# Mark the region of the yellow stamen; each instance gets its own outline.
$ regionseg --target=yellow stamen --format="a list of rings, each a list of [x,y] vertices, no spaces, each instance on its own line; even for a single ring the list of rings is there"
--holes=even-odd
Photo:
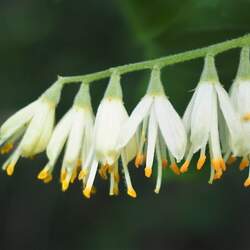
[[[2,148],[1,146],[0,153],[2,154],[6,154],[10,152],[13,148],[13,144],[12,143],[9,143],[5,144]]]
[[[6,169],[7,174],[8,176],[12,176],[13,175],[15,166],[11,164],[9,164]]]
[[[242,120],[248,122],[246,121],[250,121],[250,113],[247,113],[242,116]]]
[[[165,168],[166,168],[168,163],[167,159],[162,159],[162,167]]]
[[[171,170],[177,175],[180,175],[180,170],[177,165],[176,163],[172,163],[170,166]]]
[[[238,159],[236,157],[231,155],[227,161],[226,163],[227,165],[231,165]]]
[[[53,178],[51,174],[47,174],[49,175],[44,179],[43,180],[44,183],[46,184],[52,181]]]
[[[101,166],[99,170],[99,174],[101,177],[102,178],[105,180],[109,179],[108,178],[107,173],[109,166],[108,165],[105,165]]]
[[[142,154],[137,154],[135,161],[135,165],[138,169],[142,164],[143,166],[144,160],[144,155]]]
[[[80,158],[77,162],[76,166],[77,168],[81,167],[82,162],[81,162]]]
[[[219,159],[212,159],[212,162],[211,163],[213,167],[216,171],[221,171],[221,160]]]
[[[69,187],[69,181],[65,179],[64,181],[63,179],[62,186],[62,191],[65,192]]]
[[[120,177],[118,172],[115,172],[114,175],[115,182],[117,182],[117,185],[120,181]]]
[[[117,196],[119,195],[119,188],[116,184],[116,186],[114,186],[113,191],[114,195]]]
[[[249,160],[243,158],[240,164],[239,168],[240,170],[244,170],[245,168],[249,166]]]
[[[49,175],[48,170],[49,169],[45,168],[38,174],[37,178],[40,180],[45,180],[48,176]]]
[[[110,174],[113,173],[114,169],[115,168],[111,165],[109,165],[107,164],[108,173]]]
[[[226,166],[225,162],[221,157],[220,161],[220,165],[222,170],[225,171],[226,171]]]
[[[218,172],[217,170],[214,176],[214,180],[217,180],[221,178],[223,173],[222,170],[219,170]]]
[[[129,189],[128,187],[127,193],[130,197],[135,198],[137,197],[137,195],[135,191],[131,186]]]
[[[96,194],[97,191],[95,187],[93,186],[91,190],[91,194]]]
[[[83,190],[83,194],[86,198],[90,199],[91,195],[91,188],[87,187]]]
[[[83,180],[83,178],[87,176],[87,170],[86,169],[82,169],[79,174],[78,176],[78,180]]]
[[[206,159],[206,155],[205,154],[201,154],[199,159],[197,163],[197,169],[200,170],[201,170],[205,163]]]
[[[249,187],[250,185],[250,177],[249,177],[245,180],[244,185],[244,187]]]
[[[146,167],[144,171],[145,171],[145,176],[149,178],[151,177],[152,173],[152,167]]]
[[[67,173],[65,169],[63,169],[61,170],[60,179],[60,180],[62,184],[65,179],[67,174]]]
[[[72,174],[70,181],[72,183],[74,183],[75,179],[76,180],[78,173],[77,168],[75,168]]]
[[[188,169],[190,162],[189,160],[186,160],[182,166],[181,165],[180,172],[183,173],[184,173],[188,171]]]

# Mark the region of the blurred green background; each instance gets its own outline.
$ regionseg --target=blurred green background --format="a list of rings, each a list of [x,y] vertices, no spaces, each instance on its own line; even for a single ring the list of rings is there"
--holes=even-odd
[[[67,249],[83,250],[114,249],[121,250],[160,249],[178,250],[187,249],[235,249],[239,250],[249,249],[249,220],[250,192],[242,187],[248,172],[238,172],[237,164],[229,168],[223,179],[211,186],[207,184],[209,173],[209,165],[202,172],[196,172],[194,160],[190,172],[180,177],[176,177],[168,170],[160,195],[153,194],[155,179],[146,180],[143,175],[143,169],[136,170],[132,164],[130,169],[133,182],[139,196],[135,201],[127,197],[125,187],[121,185],[121,195],[115,199],[108,196],[108,184],[96,178],[97,194],[90,200],[83,199],[80,183],[75,183],[65,194],[60,191],[59,179],[55,178],[49,185],[41,184],[35,177],[47,161],[44,154],[31,161],[26,159],[20,160],[13,177],[9,178],[2,172],[0,178],[0,249],[62,250]],[[0,76],[1,88],[0,109],[2,122],[17,110],[34,100],[56,79],[56,75],[72,75],[89,73],[113,66],[162,56],[207,45],[245,34],[250,31],[250,1],[246,0],[115,0],[0,0]],[[202,67],[202,59],[167,67],[163,72],[164,85],[167,93],[178,112],[182,115],[199,78]],[[122,80],[125,104],[129,113],[143,95],[147,86],[149,75],[148,71],[126,75]],[[217,57],[217,66],[222,84],[228,89],[235,75],[238,62],[239,50],[233,50]],[[78,86],[73,84],[65,88],[57,113],[58,120],[71,105]],[[92,83],[91,92],[95,111],[102,97],[107,81]],[[58,177],[60,164],[58,163],[56,172]],[[6,158],[2,156],[1,163]]]

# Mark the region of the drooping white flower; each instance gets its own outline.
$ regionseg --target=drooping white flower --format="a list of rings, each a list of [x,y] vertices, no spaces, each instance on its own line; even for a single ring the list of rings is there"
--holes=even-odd
[[[82,83],[81,87],[74,101],[74,105],[66,114],[58,124],[54,130],[47,148],[47,154],[49,161],[42,171],[39,173],[38,178],[46,182],[50,181],[52,178],[52,173],[57,160],[66,143],[66,147],[61,172],[62,191],[67,191],[70,182],[73,183],[78,173],[81,164],[85,164],[88,155],[93,142],[93,129],[94,119],[89,92],[89,85]]]
[[[230,148],[236,156],[239,152],[240,143],[241,135],[240,137],[241,130],[237,115],[232,106],[228,95],[220,83],[218,77],[214,62],[214,57],[208,55],[205,59],[205,63],[202,75],[199,83],[185,112],[183,119],[189,140],[188,147],[186,153],[186,160],[181,169],[182,174],[187,171],[194,152],[200,151],[200,157],[197,164],[197,169],[201,169],[205,162],[206,158],[205,152],[207,144],[209,145],[209,149],[211,162],[211,173],[209,183],[212,183],[213,180],[221,177],[222,173],[227,169],[222,154],[221,145],[223,146],[224,152]]]
[[[96,117],[94,129],[94,144],[92,157],[88,158],[86,165],[82,170],[82,178],[87,172],[86,185],[84,182],[84,188],[83,193],[85,197],[90,198],[91,192],[98,167],[98,162],[102,165],[98,173],[106,180],[109,173],[110,177],[110,195],[117,195],[118,191],[119,177],[118,160],[121,156],[122,162],[123,170],[127,187],[127,193],[132,197],[136,198],[136,193],[131,183],[127,165],[135,157],[137,146],[135,138],[131,138],[130,142],[122,149],[118,148],[118,138],[122,125],[128,120],[128,115],[122,100],[122,92],[120,84],[120,76],[116,71],[111,76],[109,84],[103,99],[99,105]],[[91,168],[87,169],[89,165]]]
[[[249,51],[249,47],[244,47],[241,51],[240,61],[237,74],[230,91],[231,100],[235,109],[239,116],[239,119],[241,123],[242,133],[242,138],[241,149],[239,154],[242,158],[240,165],[240,170],[242,170],[249,166],[250,160],[250,70]],[[244,184],[246,187],[250,186],[250,167],[249,169],[249,174]],[[230,148],[227,153],[227,159],[231,153]],[[232,161],[232,155],[231,158]]]
[[[15,166],[20,156],[25,157],[32,157],[37,154],[42,152],[45,150],[53,130],[55,117],[55,109],[59,101],[62,87],[62,83],[57,82],[48,89],[40,98],[24,108],[19,111],[8,119],[2,126],[0,130],[0,144],[4,146],[3,152],[8,151],[8,149],[12,148],[13,143],[17,141],[23,135],[22,139],[12,155],[8,159],[3,166],[3,169],[6,170],[8,175],[12,175],[14,171]]]
[[[186,133],[181,119],[169,101],[164,92],[160,77],[160,69],[156,66],[152,71],[151,78],[147,93],[138,104],[132,113],[128,121],[124,125],[120,133],[119,143],[121,148],[125,146],[134,135],[139,134],[140,139],[139,148],[135,163],[137,167],[143,163],[144,157],[144,149],[146,152],[146,163],[145,174],[147,177],[151,177],[155,152],[156,150],[158,165],[158,176],[155,191],[157,194],[159,191],[161,186],[162,172],[162,168],[166,163],[166,149],[168,151],[171,163],[171,168],[179,175],[179,170],[176,164],[175,159],[179,162],[183,158],[186,147]]]

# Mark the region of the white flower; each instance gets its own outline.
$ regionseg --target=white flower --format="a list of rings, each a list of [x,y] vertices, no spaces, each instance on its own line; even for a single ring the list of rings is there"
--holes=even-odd
[[[45,150],[51,135],[54,126],[55,114],[55,109],[57,105],[59,100],[62,87],[61,83],[56,83],[51,87],[36,101],[24,108],[19,111],[7,120],[2,126],[0,132],[0,143],[1,145],[5,144],[3,152],[8,151],[8,149],[12,148],[13,143],[15,142],[23,135],[21,141],[13,153],[3,166],[3,169],[6,170],[8,175],[12,175],[13,174],[16,163],[20,157],[32,157],[37,154],[42,152]]]
[[[136,160],[136,166],[142,165],[144,157],[143,154],[143,149],[146,139],[146,133],[147,135],[146,160],[145,176],[149,177],[151,176],[154,157],[156,150],[158,163],[158,177],[155,192],[158,193],[160,189],[162,176],[162,162],[166,164],[166,148],[168,150],[171,162],[171,168],[179,175],[179,170],[175,162],[176,158],[178,162],[183,158],[186,147],[186,133],[181,119],[165,95],[160,78],[160,71],[158,68],[154,68],[151,75],[151,78],[147,94],[141,100],[132,113],[129,119],[122,128],[119,139],[120,147],[123,148],[136,133],[140,134],[140,138],[139,151]],[[142,129],[140,129],[140,124],[142,124]]]
[[[61,170],[61,174],[62,190],[65,191],[67,190],[70,182],[73,183],[77,176],[81,164],[85,164],[88,155],[93,142],[93,130],[94,116],[92,110],[90,98],[89,93],[89,88],[87,84],[83,83],[75,99],[73,107],[69,110],[56,127],[53,133],[47,148],[47,154],[49,161],[43,170],[39,173],[38,178],[46,182],[50,181],[52,178],[52,173],[57,160],[67,140],[67,143],[62,166]]]
[[[197,164],[197,169],[201,169],[205,162],[206,158],[205,152],[206,150],[206,145],[209,144],[209,148],[211,163],[211,174],[209,183],[212,183],[213,180],[221,177],[222,172],[226,170],[226,166],[222,156],[221,144],[224,148],[224,152],[230,148],[236,156],[239,150],[240,132],[240,125],[235,112],[230,102],[228,95],[219,82],[214,63],[214,58],[211,56],[206,56],[204,68],[201,79],[185,112],[183,119],[189,139],[189,144],[186,153],[186,160],[181,169],[182,174],[187,171],[194,152],[200,151],[200,157]]]
[[[123,149],[118,148],[118,138],[122,125],[128,120],[128,115],[122,101],[122,93],[120,83],[120,77],[115,71],[111,77],[110,82],[103,99],[99,105],[96,117],[94,129],[94,144],[92,157],[89,157],[86,166],[87,168],[90,164],[89,172],[84,169],[84,173],[88,173],[86,185],[84,185],[83,195],[89,199],[92,190],[94,181],[98,166],[98,163],[103,164],[98,173],[105,179],[109,178],[107,174],[110,174],[110,195],[117,195],[119,191],[118,187],[119,181],[119,177],[118,160],[120,156],[122,160],[123,170],[127,187],[127,193],[132,197],[136,198],[136,193],[131,183],[127,165],[135,156],[137,148],[136,139],[132,137],[127,146]]]
[[[249,166],[250,154],[250,96],[250,72],[249,51],[249,47],[242,48],[239,66],[236,78],[231,88],[230,93],[231,100],[236,111],[238,113],[242,128],[242,139],[241,148],[239,156],[243,157],[240,166],[240,170],[242,170]],[[249,174],[244,184],[246,187],[250,186],[250,167],[249,169]],[[231,153],[230,149],[227,154],[228,158]]]

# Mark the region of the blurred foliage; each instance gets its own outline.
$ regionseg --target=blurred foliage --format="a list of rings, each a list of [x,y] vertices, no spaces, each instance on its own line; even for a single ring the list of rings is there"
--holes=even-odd
[[[77,249],[132,249],[193,249],[248,249],[248,219],[249,191],[241,187],[247,172],[239,173],[236,165],[229,168],[223,179],[210,187],[207,183],[209,172],[208,165],[203,171],[196,173],[194,163],[189,174],[176,178],[168,169],[161,193],[157,196],[153,194],[155,180],[146,180],[143,175],[143,169],[136,170],[132,164],[130,168],[132,178],[139,195],[138,199],[132,201],[125,193],[125,187],[121,184],[121,196],[114,198],[107,197],[108,185],[98,179],[96,184],[98,192],[90,201],[84,200],[81,194],[81,187],[79,183],[73,185],[67,193],[62,193],[57,177],[50,185],[45,185],[36,180],[36,175],[46,162],[44,154],[33,161],[20,159],[15,175],[11,178],[1,175],[0,185],[1,217],[0,249]],[[16,110],[38,97],[56,78],[56,74],[65,75],[84,74],[117,65],[166,55],[207,45],[242,35],[249,32],[250,15],[249,17],[250,0],[184,0],[180,1],[172,0],[83,0],[68,1],[64,0],[2,0],[0,4],[0,52],[1,56],[0,63],[1,72],[0,77],[2,97],[0,101],[1,122]],[[190,90],[194,88],[199,78],[202,67],[202,59],[165,68],[163,72],[163,78],[167,94],[181,115],[191,96]],[[130,112],[145,91],[148,82],[149,72],[140,72],[123,77],[124,102]],[[235,50],[218,56],[217,64],[221,81],[228,90],[236,72],[239,51]],[[77,86],[66,86],[58,111],[58,120],[71,105]],[[94,82],[91,91],[95,111],[105,89],[107,81]],[[59,161],[56,171],[58,175],[60,165]]]

